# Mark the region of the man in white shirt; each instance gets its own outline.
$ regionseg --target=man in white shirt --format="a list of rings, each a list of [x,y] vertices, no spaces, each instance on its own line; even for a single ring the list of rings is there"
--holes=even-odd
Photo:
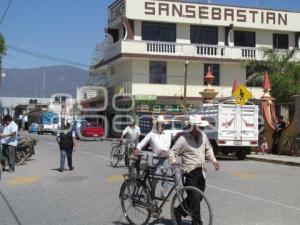
[[[167,167],[169,164],[167,158],[171,144],[171,136],[169,133],[165,133],[164,131],[165,123],[166,122],[163,116],[161,115],[160,114],[154,122],[154,129],[144,137],[144,139],[138,144],[136,149],[135,151],[135,155],[137,155],[149,142],[152,148],[152,165],[156,167],[156,172],[155,170],[156,175],[161,173],[161,167]],[[152,186],[152,193],[154,196],[156,187],[158,181],[153,181]],[[165,189],[167,188],[165,185],[164,189],[164,193],[162,194],[165,194],[167,190]]]
[[[15,158],[17,146],[17,141],[18,125],[15,123],[10,115],[7,115],[3,117],[3,122],[5,126],[1,135],[0,133],[1,143],[2,141],[4,155],[8,158],[9,168],[8,172],[14,172],[15,170]],[[4,165],[2,161],[2,170],[5,170],[5,163]]]
[[[121,142],[123,142],[125,136],[128,142],[132,142],[134,146],[135,147],[139,141],[139,139],[141,132],[139,126],[137,126],[134,120],[132,120],[129,126],[126,127],[123,132],[120,139],[121,139]]]
[[[138,127],[133,119],[130,123],[130,125],[125,128],[121,136],[120,141],[120,146],[123,142],[125,136],[126,138],[126,144],[125,149],[126,153],[125,160],[125,165],[128,166],[129,166],[129,157],[127,156],[131,156],[132,152],[133,149],[136,148],[137,143],[138,145],[140,134],[141,134],[139,126]],[[133,148],[130,148],[131,147]]]

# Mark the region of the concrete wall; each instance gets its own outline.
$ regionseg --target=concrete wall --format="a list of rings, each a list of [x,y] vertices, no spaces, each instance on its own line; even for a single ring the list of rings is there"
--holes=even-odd
[[[130,82],[132,81],[133,65],[132,67],[133,61],[131,60],[121,60],[123,61],[116,62],[109,65],[108,64],[107,72],[108,70],[107,76],[108,86],[114,86],[124,82]]]
[[[109,84],[113,84],[111,86],[125,82],[142,83],[149,83],[149,64],[150,60],[145,59],[145,60],[136,59],[132,60],[128,60],[125,62],[114,65],[115,71],[115,75],[109,75],[110,80]],[[220,86],[231,86],[236,78],[240,83],[245,82],[246,78],[246,73],[245,68],[243,68],[238,64],[220,64]],[[185,61],[167,61],[167,84],[183,84],[184,80],[184,71]],[[204,85],[204,62],[198,62],[190,61],[188,66],[187,81],[187,85]]]

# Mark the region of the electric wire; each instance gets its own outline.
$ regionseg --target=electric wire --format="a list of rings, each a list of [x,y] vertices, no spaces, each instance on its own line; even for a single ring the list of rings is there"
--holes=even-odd
[[[89,68],[89,65],[83,63],[77,62],[71,60],[65,59],[59,57],[47,55],[43,53],[38,52],[26,49],[25,49],[15,46],[7,44],[7,48],[18,52],[23,54],[28,55],[46,60],[56,62],[62,63],[70,65],[82,67]]]
[[[4,18],[5,18],[10,7],[12,2],[12,0],[9,0],[9,2],[0,20],[0,26],[4,20]]]

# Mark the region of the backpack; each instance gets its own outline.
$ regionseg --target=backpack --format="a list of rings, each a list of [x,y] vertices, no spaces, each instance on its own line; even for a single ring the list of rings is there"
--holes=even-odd
[[[61,150],[73,150],[74,144],[73,142],[72,131],[70,131],[66,133],[61,133],[60,136],[60,140],[59,145]]]

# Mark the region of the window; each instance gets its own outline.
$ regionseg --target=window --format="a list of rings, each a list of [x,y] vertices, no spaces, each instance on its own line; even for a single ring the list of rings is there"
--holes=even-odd
[[[289,47],[289,38],[288,34],[273,34],[273,48],[276,49],[288,49]]]
[[[216,27],[204,26],[200,26],[192,25],[190,31],[190,37],[191,43],[200,44],[217,45],[218,43],[218,28]]]
[[[166,84],[167,82],[167,78],[166,80],[167,73],[166,62],[150,61],[149,71],[150,77],[150,83],[159,84]]]
[[[218,64],[204,64],[204,77],[205,78],[206,75],[208,71],[208,67],[211,66],[212,76],[213,74],[214,78],[212,85],[220,85],[220,65]],[[207,83],[204,79],[204,83],[206,86],[207,84]]]
[[[254,32],[238,31],[234,31],[234,44],[235,46],[248,47],[255,47],[256,45],[256,33]]]
[[[169,42],[176,42],[176,24],[164,23],[144,22],[142,22],[142,40],[158,41]]]

